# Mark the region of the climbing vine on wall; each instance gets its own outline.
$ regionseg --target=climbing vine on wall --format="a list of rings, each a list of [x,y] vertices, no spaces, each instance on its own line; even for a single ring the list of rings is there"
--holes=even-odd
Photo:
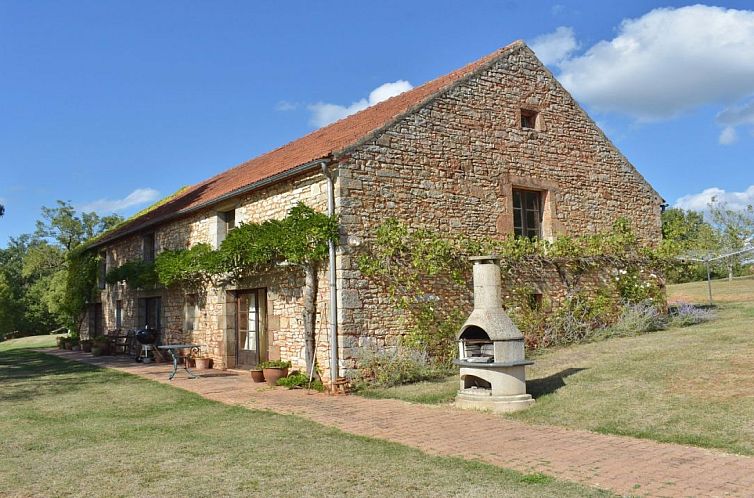
[[[68,327],[75,331],[79,331],[86,315],[86,306],[93,297],[97,281],[97,271],[100,259],[96,254],[85,251],[83,247],[71,250],[67,257],[67,263],[66,284],[61,307],[68,319]]]
[[[198,244],[188,249],[162,251],[156,257],[154,263],[139,261],[131,261],[109,271],[106,277],[108,284],[123,281],[136,287],[152,284],[156,285],[193,287],[210,282],[217,284],[236,283],[247,277],[272,268],[277,264],[283,263],[300,266],[318,264],[328,256],[328,242],[337,240],[337,220],[300,203],[291,209],[286,217],[280,220],[270,220],[260,223],[242,223],[229,233],[218,249],[214,250],[207,244]]]
[[[481,238],[475,239],[462,235],[447,236],[425,229],[412,230],[396,219],[388,219],[376,230],[374,240],[359,259],[360,271],[385,290],[396,307],[406,312],[406,334],[403,340],[409,346],[425,349],[436,358],[447,361],[455,356],[454,336],[468,313],[459,303],[468,303],[471,299],[471,266],[467,259],[472,255],[493,254],[499,255],[503,277],[510,291],[505,300],[510,313],[527,337],[530,346],[541,346],[552,339],[542,340],[543,331],[549,327],[570,327],[569,321],[577,320],[579,330],[560,336],[559,342],[570,342],[585,330],[606,325],[616,318],[623,303],[653,300],[660,306],[664,306],[663,282],[659,276],[667,260],[659,252],[641,245],[625,219],[618,220],[609,232],[575,237],[559,237],[552,241],[509,237],[502,239]],[[565,296],[557,305],[549,300],[543,303],[532,302],[531,278],[545,272],[557,275],[566,291]],[[603,289],[588,291],[583,284],[583,278],[593,272],[605,272]]]
[[[244,278],[273,269],[278,263],[300,268],[305,274],[303,322],[306,347],[307,371],[310,371],[314,358],[315,340],[316,300],[319,266],[329,253],[329,244],[338,239],[338,226],[336,218],[318,212],[300,202],[290,210],[286,217],[280,220],[270,220],[260,223],[242,223],[229,233],[218,249],[214,250],[208,244],[198,244],[188,249],[166,250],[156,256],[154,263],[135,261],[128,262],[108,272],[106,278],[110,284],[123,280],[133,287],[143,287],[152,285],[179,286],[189,289],[202,289],[209,285],[224,285],[241,282]]]
[[[125,282],[130,286],[134,288],[149,288],[154,287],[159,284],[158,277],[155,271],[155,262],[140,261],[129,261],[118,267],[108,271],[105,277],[105,281],[110,284],[114,284],[118,282]]]

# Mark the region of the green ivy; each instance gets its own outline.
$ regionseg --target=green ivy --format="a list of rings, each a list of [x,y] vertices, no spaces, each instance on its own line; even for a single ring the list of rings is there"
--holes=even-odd
[[[137,288],[151,288],[157,286],[159,283],[158,277],[155,271],[155,262],[150,262],[137,260],[127,262],[120,266],[109,271],[105,277],[105,281],[110,284],[114,284],[118,282],[126,282],[130,287]]]
[[[167,250],[160,253],[155,260],[154,268],[158,281],[165,286],[182,285],[188,288],[199,287],[208,281],[218,268],[217,255],[209,244],[198,244],[187,250]]]
[[[162,251],[156,257],[154,263],[130,261],[108,272],[105,280],[109,283],[124,281],[135,287],[162,285],[166,286],[201,287],[215,279],[236,282],[246,277],[272,268],[275,264],[284,262],[301,266],[316,264],[328,257],[329,243],[338,239],[337,219],[315,211],[301,202],[291,209],[286,217],[281,220],[270,220],[260,223],[242,223],[230,232],[217,250],[213,250],[208,244],[198,244],[188,249]]]
[[[100,258],[90,251],[86,251],[82,248],[71,250],[67,257],[67,268],[65,292],[61,306],[68,320],[67,326],[77,332],[80,328],[86,313],[86,306],[93,297],[97,282],[97,274]]]

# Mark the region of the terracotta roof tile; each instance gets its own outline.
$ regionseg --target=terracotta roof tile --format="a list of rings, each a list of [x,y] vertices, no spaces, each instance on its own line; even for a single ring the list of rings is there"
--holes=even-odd
[[[176,197],[154,209],[123,224],[97,240],[93,246],[98,246],[128,234],[167,220],[230,195],[244,188],[295,168],[332,155],[355,144],[372,133],[390,124],[397,118],[503,54],[523,44],[519,41],[498,50],[476,61],[446,75],[439,77],[413,89],[393,97],[315,131],[287,144],[234,167],[211,178],[181,191]]]

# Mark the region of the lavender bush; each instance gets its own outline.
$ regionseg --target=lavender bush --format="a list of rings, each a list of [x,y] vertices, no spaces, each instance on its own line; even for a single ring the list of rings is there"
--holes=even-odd
[[[684,327],[709,321],[715,318],[715,314],[714,310],[701,308],[688,303],[681,303],[670,309],[669,322],[671,326]]]

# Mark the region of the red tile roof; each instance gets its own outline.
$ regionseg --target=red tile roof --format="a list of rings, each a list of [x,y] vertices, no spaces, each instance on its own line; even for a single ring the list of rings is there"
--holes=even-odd
[[[250,186],[314,161],[326,158],[355,144],[379,130],[389,125],[408,111],[422,104],[464,77],[471,74],[503,54],[523,45],[522,41],[517,41],[457,70],[426,83],[409,91],[400,94],[315,131],[283,146],[243,163],[202,182],[182,190],[174,198],[155,208],[122,224],[96,241],[92,246],[98,246],[130,233],[141,230],[226,198]]]

